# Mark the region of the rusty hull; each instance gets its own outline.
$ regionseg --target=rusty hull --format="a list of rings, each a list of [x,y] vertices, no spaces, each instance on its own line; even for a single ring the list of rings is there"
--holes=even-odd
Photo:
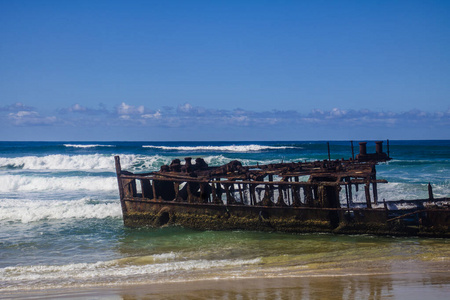
[[[125,227],[178,225],[196,229],[209,230],[247,230],[293,232],[300,233],[319,232],[354,234],[401,235],[444,237],[450,237],[450,210],[448,206],[437,205],[450,202],[450,198],[434,199],[431,192],[429,199],[414,200],[418,208],[405,210],[389,210],[386,205],[381,208],[372,208],[372,204],[379,204],[377,188],[377,184],[387,182],[376,178],[375,166],[378,162],[389,160],[389,156],[382,152],[382,142],[377,142],[377,152],[373,154],[366,154],[365,143],[360,143],[360,152],[355,159],[272,164],[266,165],[244,166],[237,160],[219,167],[209,167],[202,158],[197,158],[193,164],[191,158],[185,158],[184,165],[177,158],[169,166],[163,165],[160,171],[142,174],[135,174],[121,170],[120,159],[116,156],[116,169],[122,209]],[[352,191],[364,188],[365,200],[365,207],[351,207]],[[347,205],[341,207],[340,194],[344,194]]]

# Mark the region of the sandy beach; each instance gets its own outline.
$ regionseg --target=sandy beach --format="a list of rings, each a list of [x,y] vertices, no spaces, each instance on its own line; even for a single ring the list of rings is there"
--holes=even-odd
[[[293,277],[264,278],[216,280],[207,280],[187,282],[155,283],[132,285],[86,287],[63,289],[53,289],[25,292],[18,292],[1,295],[3,299],[38,299],[42,298],[49,299],[144,299],[406,299],[410,300],[419,299],[445,299],[450,292],[450,274],[446,272],[437,272],[435,273],[407,273],[353,276],[315,276]]]

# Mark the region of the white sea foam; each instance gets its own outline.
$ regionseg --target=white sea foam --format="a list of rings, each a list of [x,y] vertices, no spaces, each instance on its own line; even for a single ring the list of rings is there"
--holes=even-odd
[[[212,156],[208,156],[204,157],[205,162],[209,165],[212,166],[218,166],[229,163],[230,162],[234,160],[236,160],[236,158],[231,158],[221,155],[216,155]],[[244,166],[255,165],[259,164],[260,165],[269,164],[280,163],[283,161],[281,160],[277,158],[278,159],[271,159],[260,161],[262,160],[248,159],[238,159]],[[298,158],[291,161],[296,162],[304,160],[303,158]]]
[[[26,223],[42,220],[55,219],[53,220],[74,218],[85,219],[94,218],[103,219],[109,217],[121,217],[121,210],[119,201],[115,202],[95,201],[88,197],[76,200],[56,200],[52,201],[44,200],[27,200],[7,199],[0,199],[0,221],[10,221]]]
[[[117,190],[117,180],[113,177],[103,177],[81,176],[52,177],[17,175],[0,175],[0,192],[4,193],[15,192],[29,192],[52,191],[78,191],[82,190],[89,191],[98,191],[100,192]]]
[[[390,182],[386,184],[379,184],[378,187],[379,200],[382,201],[384,198],[386,201],[395,200],[404,200],[421,199],[428,198],[428,194],[427,185],[422,184],[402,183],[394,182]]]
[[[203,158],[208,165],[213,166],[218,166],[226,164],[232,161],[233,159],[234,158],[229,158],[222,155],[216,155],[212,156],[208,156]],[[247,161],[241,160],[240,160],[245,166],[247,163]]]
[[[389,203],[392,201],[407,200],[428,199],[428,184],[422,184],[399,182],[390,182],[385,184],[378,184],[377,188],[378,192],[378,206],[373,207],[384,207],[383,200],[385,200],[390,209],[396,209],[401,208],[403,209],[415,207],[415,204],[401,203]],[[440,198],[447,197],[450,193],[450,181],[446,181],[438,184],[433,184],[433,193],[435,198]],[[365,206],[366,201],[364,188],[360,187],[357,193],[354,186],[352,189],[352,197],[353,203],[357,203],[356,207],[361,204]],[[345,189],[342,189],[340,193],[340,198],[341,204],[345,205],[346,202]]]
[[[120,157],[122,164],[122,168],[131,171],[135,171],[139,172],[144,171],[150,171],[159,170],[160,166],[166,164],[170,164],[173,158],[157,155],[152,156],[134,155],[121,155]]]
[[[65,147],[82,148],[88,148],[105,147],[117,147],[114,145],[110,145],[92,144],[64,144]]]
[[[78,170],[101,171],[114,171],[115,167],[114,160],[114,155],[103,155],[99,154],[81,155],[70,155],[54,154],[56,155],[39,156],[5,157],[0,157],[0,168],[7,168],[29,170]],[[162,164],[171,161],[167,158],[165,159],[160,156],[124,155],[120,155],[122,168],[128,168],[132,170],[135,166],[138,169],[146,168],[153,169]]]
[[[74,286],[96,284],[107,284],[112,283],[145,280],[157,280],[161,275],[168,274],[177,274],[177,277],[188,279],[190,271],[198,270],[203,271],[214,270],[221,268],[239,267],[243,265],[253,265],[261,263],[261,258],[247,260],[241,259],[207,260],[197,260],[175,261],[140,265],[122,264],[117,260],[104,262],[61,265],[14,266],[0,269],[0,290],[7,291],[44,288],[66,286],[70,285]]]
[[[114,170],[114,157],[110,155],[102,155],[98,154],[86,155],[74,155],[72,156],[68,155],[54,154],[56,155],[38,156],[27,156],[11,158],[0,157],[0,167],[5,167],[35,170]]]
[[[64,170],[74,171],[78,170],[85,171],[105,171],[114,172],[115,168],[114,159],[114,155],[88,154],[90,155],[70,155],[54,154],[56,155],[38,156],[6,157],[0,157],[0,168],[8,169],[35,170],[39,170],[48,171],[55,170],[59,171]],[[157,155],[133,155],[128,154],[124,155],[120,155],[122,169],[133,171],[151,171],[158,170],[161,165],[168,164],[172,161],[173,157]],[[222,165],[236,159],[232,157],[227,157],[223,155],[213,155],[204,157],[205,161],[212,166],[217,166]],[[245,165],[278,163],[282,161],[279,158],[261,161],[249,159],[238,159]],[[292,161],[298,161],[303,159],[301,158]]]
[[[427,165],[437,163],[441,164],[442,163],[449,163],[450,161],[450,160],[446,159],[439,159],[438,161],[434,159],[395,159],[395,158],[385,163],[388,165],[394,164],[411,165]]]
[[[151,148],[164,150],[181,151],[209,151],[232,152],[254,152],[268,150],[278,150],[296,148],[291,146],[268,146],[262,145],[253,144],[249,145],[240,145],[218,146],[163,146],[145,145],[141,147],[147,148]]]

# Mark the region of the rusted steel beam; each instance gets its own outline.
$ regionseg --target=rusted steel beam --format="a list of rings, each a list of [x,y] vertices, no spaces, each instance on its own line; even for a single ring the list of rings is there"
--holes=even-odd
[[[432,183],[428,183],[428,191],[429,201],[433,201],[434,198],[431,184]]]
[[[391,222],[397,220],[402,219],[409,216],[420,213],[428,211],[431,211],[427,209],[423,209],[421,210],[416,210],[416,211],[401,215],[402,216],[395,217],[387,220],[387,222]]]
[[[122,212],[124,215],[128,213],[126,205],[123,203],[125,195],[124,192],[124,188],[121,176],[122,176],[121,164],[120,163],[120,158],[119,156],[115,156],[115,166],[118,184],[119,191],[119,195],[121,203]]]
[[[330,151],[330,144],[331,143],[327,142],[328,157],[329,162],[331,160]]]
[[[142,180],[147,179],[159,181],[178,182],[189,182],[202,183],[233,184],[246,184],[265,185],[278,186],[276,185],[290,186],[288,185],[305,186],[325,185],[330,186],[336,186],[346,184],[341,182],[294,182],[272,181],[273,182],[265,181],[254,181],[244,180],[240,181],[228,180],[209,180],[192,178],[188,180],[184,179],[153,178],[149,177],[129,175],[122,175],[121,178],[126,179],[137,179]]]
[[[244,180],[240,181],[228,180],[215,180],[201,179],[193,177],[187,178],[157,178],[148,176],[132,175],[121,175],[121,179],[128,179],[151,180],[163,181],[178,182],[192,182],[201,183],[238,184],[246,184],[267,185],[265,184],[274,185],[287,185],[308,186],[320,184],[325,185],[331,186],[342,185],[357,184],[374,183],[372,182],[381,183],[385,183],[389,182],[383,179],[371,180],[351,180],[351,182],[342,182],[344,181],[336,182],[297,182],[275,181],[258,181]]]
[[[383,179],[369,180],[353,180],[355,179],[344,182],[339,182],[340,185],[344,185],[359,184],[364,184],[368,182],[371,183],[388,183],[388,181]]]
[[[120,158],[119,156],[115,156],[115,165],[116,173],[118,181],[119,190],[120,198],[123,199],[123,188],[121,178],[121,169]]]
[[[368,208],[372,208],[371,198],[370,193],[370,183],[366,183],[365,186],[365,190],[366,204]]]
[[[143,199],[139,197],[126,197],[124,200],[128,202],[147,203],[161,204],[175,206],[198,207],[202,208],[217,207],[236,207],[253,209],[264,208],[269,208],[275,210],[283,210],[288,208],[287,207],[277,206],[264,206],[262,205],[244,206],[241,204],[226,204],[228,205],[213,203],[197,203],[181,202],[165,201],[149,199]],[[305,210],[328,211],[338,211],[347,212],[349,208],[343,207],[336,208],[330,207],[319,207],[301,206],[299,207],[291,206],[287,209],[297,210]],[[370,209],[364,208],[352,208],[351,211],[356,212],[362,212],[370,210],[371,211],[385,211],[384,208],[374,208]],[[428,211],[442,211],[437,209],[425,210]],[[410,214],[417,213],[415,212]]]
[[[351,145],[352,159],[353,161],[355,159],[354,152],[353,141],[351,141]]]

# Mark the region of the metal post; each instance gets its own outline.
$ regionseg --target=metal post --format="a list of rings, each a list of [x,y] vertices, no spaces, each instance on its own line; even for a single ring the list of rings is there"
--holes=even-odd
[[[365,192],[367,208],[372,208],[371,202],[370,191],[370,184],[368,181],[365,185]]]
[[[376,182],[372,182],[373,191],[374,203],[377,204],[378,204],[378,199],[377,184]]]
[[[390,157],[390,152],[389,143],[389,139],[387,139],[387,155],[389,159]]]
[[[122,211],[122,213],[124,216],[126,215],[128,210],[124,201],[124,196],[123,183],[121,177],[121,169],[120,158],[119,156],[115,156],[115,165],[118,183],[120,199]],[[125,219],[124,217],[124,221],[125,223]]]
[[[352,196],[353,196],[352,193],[352,186],[350,177],[347,178],[348,185],[349,197],[349,201],[351,202],[353,201]]]
[[[328,154],[328,160],[330,161],[331,160],[330,157],[330,146],[329,142],[327,142]]]
[[[429,182],[428,184],[428,189],[429,201],[433,201],[434,199],[432,188],[431,184]]]
[[[349,186],[345,185],[345,192],[346,198],[347,206],[348,210],[350,206],[349,204],[349,200],[348,187]]]
[[[353,161],[355,159],[354,154],[353,140],[352,142],[351,140],[351,145],[352,157]]]

